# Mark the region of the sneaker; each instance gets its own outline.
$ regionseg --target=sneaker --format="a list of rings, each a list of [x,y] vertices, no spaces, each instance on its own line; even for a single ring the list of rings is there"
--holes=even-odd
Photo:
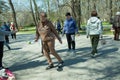
[[[47,68],[46,66],[46,70],[48,70],[55,67],[54,66],[53,64],[49,64]]]
[[[8,76],[6,72],[5,73],[6,68],[5,70],[4,68],[0,70],[0,75],[5,78],[8,78]]]
[[[91,57],[94,58],[97,56],[97,53],[93,54],[90,54]]]
[[[67,49],[69,50],[66,50],[66,52],[71,52],[71,49]]]
[[[58,68],[59,68],[63,67],[63,63],[65,62],[62,61],[58,63]]]

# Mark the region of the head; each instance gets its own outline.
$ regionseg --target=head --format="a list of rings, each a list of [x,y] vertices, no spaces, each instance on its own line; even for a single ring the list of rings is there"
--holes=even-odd
[[[116,12],[116,15],[120,15],[120,12]]]
[[[98,16],[97,11],[92,11],[91,13],[91,17],[97,17]]]
[[[41,22],[45,22],[47,19],[47,14],[45,12],[41,12],[40,14],[40,18]]]
[[[3,25],[6,25],[6,22],[3,22]]]
[[[10,23],[13,24],[13,22]]]
[[[67,20],[68,20],[72,17],[71,16],[70,12],[67,12],[66,15],[65,15]]]

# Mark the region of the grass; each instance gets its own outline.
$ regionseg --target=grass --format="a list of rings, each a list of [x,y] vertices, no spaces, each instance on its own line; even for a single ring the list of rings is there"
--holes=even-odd
[[[19,29],[21,30],[16,34],[35,34],[36,32],[36,31],[35,27],[27,27],[23,29]],[[109,35],[113,34],[110,30],[110,26],[112,25],[108,24],[110,25],[106,25],[109,23],[105,23],[103,24],[107,24],[103,26],[107,26],[109,27],[105,27],[103,33],[104,34],[109,34]],[[85,30],[79,30],[80,34],[85,35],[86,34]]]
[[[25,28],[20,30],[17,34],[35,34],[36,30],[35,27],[31,27],[29,28]]]

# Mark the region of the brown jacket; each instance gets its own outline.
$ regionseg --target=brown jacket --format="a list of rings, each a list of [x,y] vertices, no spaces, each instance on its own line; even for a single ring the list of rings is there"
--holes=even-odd
[[[52,23],[48,20],[47,19],[44,23],[40,22],[39,23],[37,28],[36,29],[36,40],[40,39],[38,38],[40,37],[42,41],[47,41],[55,39],[55,37],[60,41],[61,40],[55,28]]]

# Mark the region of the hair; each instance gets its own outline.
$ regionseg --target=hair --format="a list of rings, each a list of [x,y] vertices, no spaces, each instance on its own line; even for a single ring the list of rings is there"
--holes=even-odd
[[[41,15],[45,17],[47,17],[47,13],[45,12],[40,12],[40,16]]]
[[[94,10],[94,11],[91,12],[91,16],[93,17],[94,15],[95,17],[99,14],[96,13],[98,12]]]
[[[67,16],[71,16],[70,12],[68,12],[64,15]]]

